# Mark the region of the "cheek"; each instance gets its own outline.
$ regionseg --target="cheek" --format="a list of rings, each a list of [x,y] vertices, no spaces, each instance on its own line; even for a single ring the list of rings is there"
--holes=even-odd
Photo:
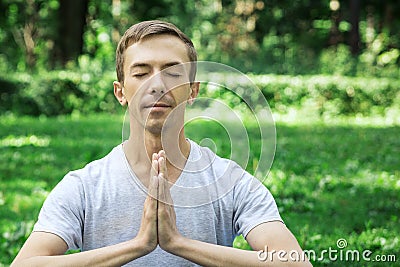
[[[137,99],[140,98],[138,94],[139,94],[144,91],[139,89],[141,85],[141,84],[136,83],[128,79],[127,79],[124,84],[125,84],[124,89],[125,87],[125,95],[128,101],[130,102],[132,101],[137,102]]]
[[[185,101],[189,99],[190,93],[190,89],[189,85],[185,85],[178,87],[171,90],[171,93],[174,97],[176,101],[180,103]]]

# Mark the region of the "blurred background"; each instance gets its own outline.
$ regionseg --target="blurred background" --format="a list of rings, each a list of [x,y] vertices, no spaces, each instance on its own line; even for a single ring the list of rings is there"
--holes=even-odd
[[[126,0],[1,0],[0,5],[0,261],[0,266],[10,263],[29,234],[45,197],[67,171],[82,167],[85,163],[103,156],[120,141],[123,110],[113,96],[112,83],[115,79],[115,48],[120,37],[129,26],[142,20],[161,19],[174,23],[194,41],[200,60],[215,61],[229,65],[248,75],[267,99],[275,119],[277,130],[277,149],[274,163],[265,184],[275,196],[282,215],[304,249],[321,250],[336,247],[336,239],[345,238],[349,249],[370,249],[377,255],[395,255],[400,263],[400,158],[400,2],[393,0],[322,0],[267,1],[247,0],[201,0],[197,1],[165,0],[130,1]],[[188,125],[188,135],[195,141],[205,136],[212,137],[221,156],[229,156],[229,146],[220,126],[199,122]],[[207,84],[202,84],[201,96],[223,99],[231,107],[246,110],[242,100],[227,90],[210,90]],[[361,262],[323,259],[313,261],[316,266],[333,265],[357,265]],[[252,141],[260,139],[249,115],[246,124]],[[259,155],[255,152],[250,159],[247,170],[253,174]],[[234,246],[249,249],[243,238],[237,238]],[[253,141],[252,148],[260,147],[260,143]],[[370,267],[378,262],[362,262]],[[240,87],[240,83],[232,82],[232,86]],[[385,263],[395,266],[394,260]],[[242,94],[252,94],[242,89]]]

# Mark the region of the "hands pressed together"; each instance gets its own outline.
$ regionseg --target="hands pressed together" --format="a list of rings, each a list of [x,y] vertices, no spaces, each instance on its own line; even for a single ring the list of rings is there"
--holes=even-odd
[[[266,262],[259,260],[257,252],[238,249],[200,241],[184,237],[179,232],[176,225],[176,216],[170,192],[170,184],[167,176],[166,157],[165,153],[162,149],[161,151],[152,155],[152,160],[150,177],[147,196],[144,203],[141,225],[137,236],[130,241],[138,245],[136,252],[139,252],[133,258],[141,257],[150,253],[159,245],[162,250],[202,266],[265,266]],[[250,245],[257,250],[263,249],[268,242],[274,243],[273,250],[279,248],[285,251],[297,250],[300,254],[302,251],[294,237],[281,222],[277,221],[259,225],[248,234],[249,238],[248,240]],[[312,266],[307,259],[303,261],[278,261],[270,262],[272,266],[283,266]]]
[[[162,149],[157,155],[155,152],[152,156],[152,163],[149,186],[148,187],[148,195],[144,203],[144,207],[141,224],[137,237],[144,246],[145,254],[147,254],[154,250],[158,245],[166,251],[171,252],[181,236],[176,226],[176,216],[169,188],[170,188],[167,177],[166,158],[165,152]]]
[[[120,266],[152,252],[158,245],[165,251],[202,266],[265,266],[266,262],[260,261],[257,256],[257,252],[237,249],[204,242],[182,236],[179,232],[176,225],[176,216],[171,197],[166,164],[166,156],[164,151],[152,154],[152,163],[148,191],[148,195],[145,200],[140,228],[136,237],[130,240],[113,245],[73,254],[62,255],[68,248],[66,243],[59,236],[44,232],[33,232],[11,266]],[[255,227],[248,235],[249,244],[258,250],[263,249],[265,244],[271,241],[273,250],[282,249],[286,251],[297,250],[303,252],[294,237],[281,222],[270,222]],[[285,264],[296,266],[312,266],[308,261],[295,261],[289,262],[271,261],[271,265],[275,266]]]

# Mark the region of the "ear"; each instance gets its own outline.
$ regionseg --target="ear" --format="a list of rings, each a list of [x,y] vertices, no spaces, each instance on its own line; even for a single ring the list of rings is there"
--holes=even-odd
[[[124,94],[124,89],[121,83],[117,81],[114,81],[113,84],[114,90],[114,94],[119,103],[123,106],[127,105],[127,101]]]
[[[197,98],[199,91],[200,82],[193,82],[190,86],[191,89],[188,101],[188,102],[191,106],[193,104],[195,99]]]

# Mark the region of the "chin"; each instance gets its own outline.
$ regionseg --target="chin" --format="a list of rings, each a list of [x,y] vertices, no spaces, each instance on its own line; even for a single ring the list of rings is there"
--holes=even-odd
[[[174,131],[179,131],[179,128],[176,127],[180,125],[174,117],[164,118],[166,117],[161,117],[157,118],[150,115],[147,119],[147,120],[144,124],[144,126],[145,130],[154,135],[161,135],[162,131],[166,132],[167,131],[171,131],[176,132]]]
[[[164,125],[164,121],[162,122],[157,122],[151,123],[153,122],[147,122],[145,126],[145,130],[150,133],[154,135],[161,135],[162,130],[163,132]]]

